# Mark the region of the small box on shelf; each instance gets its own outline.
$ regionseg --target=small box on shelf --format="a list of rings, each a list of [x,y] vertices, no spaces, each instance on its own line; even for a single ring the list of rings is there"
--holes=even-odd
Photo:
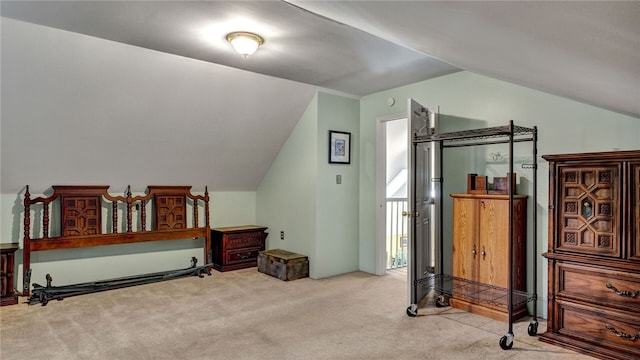
[[[509,194],[510,189],[508,180],[511,176],[511,185],[514,189],[513,193],[516,194],[516,173],[512,173],[510,177],[508,172],[506,177],[494,177],[493,187],[489,192],[489,194]]]
[[[487,194],[487,176],[479,176],[473,173],[469,173],[467,176],[467,193],[472,194]]]

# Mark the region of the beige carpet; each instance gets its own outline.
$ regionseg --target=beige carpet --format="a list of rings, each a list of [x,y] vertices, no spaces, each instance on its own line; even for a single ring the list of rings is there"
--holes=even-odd
[[[508,325],[454,309],[420,308],[418,317],[411,318],[406,315],[406,272],[378,276],[357,272],[322,280],[302,279],[286,283],[258,272],[255,268],[222,273],[214,271],[212,276],[203,278],[193,277],[81,296],[50,302],[47,306],[19,304],[0,308],[0,356],[2,360],[19,359],[355,359],[592,359],[562,348],[543,343],[527,335],[528,319],[514,324],[515,341],[512,350],[502,350],[497,343],[506,332]],[[546,323],[540,322],[540,333],[546,329]]]

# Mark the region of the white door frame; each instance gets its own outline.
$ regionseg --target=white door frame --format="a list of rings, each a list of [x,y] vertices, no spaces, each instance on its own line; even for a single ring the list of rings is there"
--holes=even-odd
[[[376,130],[377,134],[376,145],[376,215],[376,262],[375,271],[376,275],[382,275],[386,274],[386,244],[385,240],[386,226],[386,156],[386,132],[385,123],[391,121],[407,119],[407,112],[400,112],[383,116],[376,118]]]

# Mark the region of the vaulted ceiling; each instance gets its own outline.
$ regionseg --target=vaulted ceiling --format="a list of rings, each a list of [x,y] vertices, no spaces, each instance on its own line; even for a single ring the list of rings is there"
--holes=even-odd
[[[301,82],[360,96],[464,69],[630,115],[640,116],[640,1],[322,1],[282,1],[3,1],[1,11],[3,16],[71,31]],[[240,29],[250,30],[265,36],[266,42],[259,52],[247,60],[238,57],[224,40],[225,33]]]
[[[251,94],[269,94],[263,98],[256,96],[254,106],[260,109],[261,117],[239,106],[222,106],[216,117],[235,121],[216,125],[219,133],[236,131],[226,127],[241,125],[245,129],[253,127],[259,135],[252,139],[252,149],[266,149],[260,154],[239,154],[232,160],[257,169],[240,185],[232,176],[222,188],[251,190],[255,188],[309,100],[307,93],[315,87],[357,98],[383,90],[440,76],[461,70],[466,70],[640,118],[640,2],[596,1],[509,1],[297,1],[5,1],[0,2],[0,14],[4,17],[221,65],[235,77],[238,73],[234,68],[260,74],[259,81],[247,80],[235,83],[208,84],[210,93],[231,97],[251,85]],[[267,41],[257,52],[246,60],[236,54],[225,40],[226,33],[240,30],[260,33]],[[235,102],[219,98],[211,101],[222,104]],[[264,118],[270,118],[269,130],[264,128]],[[282,79],[294,81],[289,85],[283,84]],[[286,106],[276,98],[288,100]]]

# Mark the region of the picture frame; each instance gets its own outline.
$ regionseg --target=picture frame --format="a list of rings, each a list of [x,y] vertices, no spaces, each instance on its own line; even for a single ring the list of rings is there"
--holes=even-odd
[[[331,164],[351,164],[351,133],[341,131],[329,130],[329,157],[328,162]]]

